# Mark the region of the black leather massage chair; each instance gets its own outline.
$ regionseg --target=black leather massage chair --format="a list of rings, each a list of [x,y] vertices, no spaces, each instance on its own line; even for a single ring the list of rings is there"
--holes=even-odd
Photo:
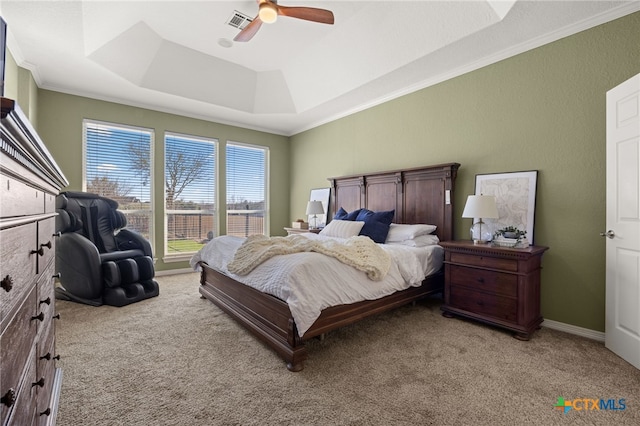
[[[60,234],[56,249],[56,267],[60,275],[60,287],[56,288],[56,298],[98,306],[105,304],[119,307],[159,295],[159,289],[157,282],[153,280],[155,273],[150,243],[136,232],[126,229],[126,216],[117,209],[118,205],[116,201],[90,193],[80,192],[63,192],[56,198],[56,229]]]

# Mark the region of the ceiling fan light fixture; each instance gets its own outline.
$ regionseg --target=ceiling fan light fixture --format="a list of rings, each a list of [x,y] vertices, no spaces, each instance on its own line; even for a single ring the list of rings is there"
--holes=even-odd
[[[267,23],[272,23],[277,20],[278,12],[277,8],[272,2],[267,1],[259,4],[259,17],[262,22]]]

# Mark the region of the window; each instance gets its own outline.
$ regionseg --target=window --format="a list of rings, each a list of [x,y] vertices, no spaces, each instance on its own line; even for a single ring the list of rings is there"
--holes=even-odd
[[[227,234],[243,237],[254,234],[267,234],[268,230],[267,176],[268,148],[229,142],[226,146],[226,186],[227,208]]]
[[[216,215],[216,151],[217,141],[189,136],[170,134],[165,134],[165,141],[165,254],[174,256],[196,252],[209,240],[218,235]]]
[[[153,247],[151,188],[150,172],[152,165],[153,132],[147,129],[132,127],[121,125],[85,120],[83,121],[84,151],[83,190],[115,200],[119,203],[118,209],[124,213],[127,219],[127,228],[138,232],[150,241]]]

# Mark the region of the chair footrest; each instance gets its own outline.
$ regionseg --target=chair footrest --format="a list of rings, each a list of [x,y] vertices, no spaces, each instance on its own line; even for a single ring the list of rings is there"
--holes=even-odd
[[[102,263],[103,280],[107,288],[114,288],[124,286],[152,279],[154,276],[154,269],[153,260],[148,256],[143,256],[130,259],[125,259],[114,261],[107,261]]]
[[[149,298],[154,297],[159,295],[159,286],[155,280],[147,280],[141,282],[114,288],[105,288],[103,299],[104,304],[119,307],[134,303]]]

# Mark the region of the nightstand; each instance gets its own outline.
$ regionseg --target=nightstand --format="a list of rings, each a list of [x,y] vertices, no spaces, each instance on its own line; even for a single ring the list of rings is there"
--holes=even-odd
[[[318,229],[309,229],[291,228],[285,227],[284,229],[287,231],[288,235],[306,233],[313,233],[317,234],[322,230]]]
[[[517,339],[528,340],[543,320],[540,311],[540,275],[542,255],[549,247],[531,246],[527,248],[508,248],[494,247],[489,244],[476,245],[471,241],[449,241],[439,243],[445,250],[445,302],[441,308],[445,317],[459,316],[469,318],[514,331]]]

